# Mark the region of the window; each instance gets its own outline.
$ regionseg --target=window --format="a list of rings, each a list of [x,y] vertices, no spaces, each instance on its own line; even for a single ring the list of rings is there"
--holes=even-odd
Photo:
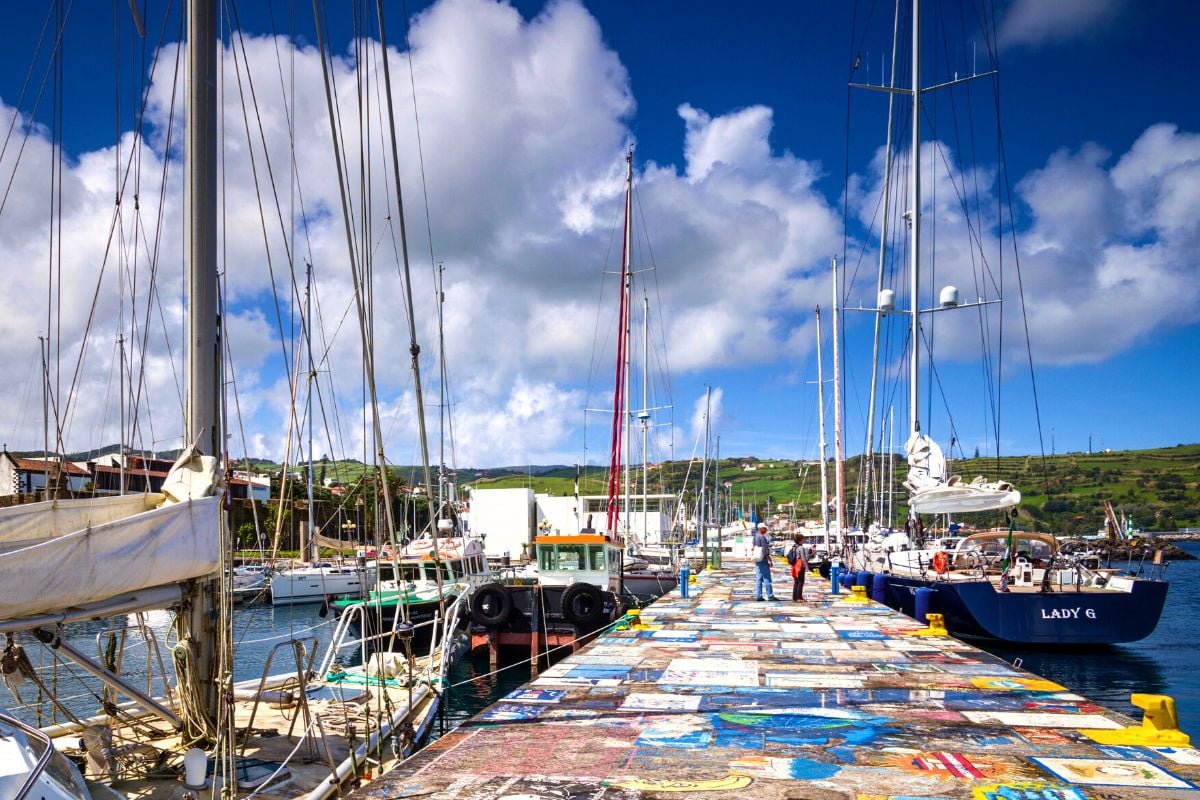
[[[590,564],[589,569],[593,571],[601,571],[605,570],[605,545],[591,545],[589,548]]]
[[[555,545],[556,557],[556,570],[580,570],[586,568],[586,546],[580,545]]]

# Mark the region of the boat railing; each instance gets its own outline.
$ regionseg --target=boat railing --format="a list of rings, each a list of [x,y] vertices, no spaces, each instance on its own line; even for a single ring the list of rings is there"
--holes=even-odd
[[[8,714],[0,711],[0,722],[24,732],[27,736],[37,740],[44,745],[44,749],[26,778],[15,794],[13,800],[24,800],[34,787],[42,773],[47,769],[54,755],[55,751],[51,737],[35,727],[31,726]]]
[[[320,664],[318,675],[328,675],[343,651],[352,648],[358,648],[360,663],[368,664],[371,654],[371,645],[376,643],[391,642],[398,638],[398,624],[404,621],[398,614],[403,603],[396,604],[397,611],[388,628],[377,633],[370,633],[369,620],[371,609],[366,601],[361,601],[346,606],[340,614],[329,645]],[[424,628],[431,628],[433,636],[430,654],[439,644],[437,637],[439,617],[436,613],[434,619],[411,625],[412,634]],[[357,637],[352,634],[353,626],[356,622],[363,633]]]
[[[294,677],[297,693],[294,699],[301,712],[294,717],[287,736],[292,734],[296,720],[303,718],[305,728],[303,736],[307,737],[312,724],[311,713],[308,703],[307,685],[316,653],[317,641],[316,636],[295,637],[278,643],[270,650],[264,663],[262,675],[254,694],[246,729],[251,731],[259,705],[266,696],[266,686],[272,675],[271,669],[274,659],[279,651],[286,648],[291,650],[295,668]],[[249,736],[243,741],[240,756],[244,756],[249,740]]]

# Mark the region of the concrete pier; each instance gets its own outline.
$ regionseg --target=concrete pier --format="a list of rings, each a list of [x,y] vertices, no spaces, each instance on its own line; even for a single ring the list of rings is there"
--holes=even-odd
[[[1132,720],[953,638],[935,632],[881,605],[831,594],[828,582],[809,576],[804,601],[754,602],[752,564],[730,562],[723,571],[703,572],[686,600],[673,592],[642,612],[642,625],[608,632],[379,779],[355,791],[353,798],[426,798],[430,800],[482,800],[486,798],[555,798],[623,800],[658,798],[849,800],[968,798],[975,800],[1098,800],[1112,798],[1200,798],[1200,755],[1173,726],[1174,706],[1159,696],[1140,696],[1147,720]],[[775,567],[776,595],[791,597],[786,565]],[[1079,657],[1104,659],[1103,651]]]

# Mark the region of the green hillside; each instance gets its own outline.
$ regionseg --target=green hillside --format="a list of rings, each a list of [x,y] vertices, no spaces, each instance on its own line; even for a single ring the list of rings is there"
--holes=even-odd
[[[1103,500],[1111,501],[1119,514],[1129,516],[1136,527],[1161,531],[1200,526],[1200,445],[1182,445],[1170,448],[1098,453],[1074,453],[1052,456],[1016,456],[959,460],[952,463],[953,472],[969,480],[977,475],[1008,481],[1022,491],[1023,499],[1019,511],[1023,528],[1052,530],[1064,534],[1090,534],[1103,527],[1104,520]],[[820,469],[816,463],[748,458],[722,459],[719,466],[721,484],[729,483],[728,496],[733,506],[757,509],[761,516],[778,504],[794,502],[798,517],[819,517]],[[565,468],[540,474],[491,474],[460,482],[479,488],[532,487],[535,491],[570,495],[574,490],[574,468]],[[679,492],[688,466],[686,462],[673,462],[650,468],[650,491]],[[581,494],[605,494],[604,471],[592,467],[581,480]],[[845,466],[848,505],[854,506],[862,459],[854,457]],[[903,487],[896,488],[895,519],[903,519],[907,512]],[[894,469],[898,484],[906,472],[906,464],[897,456]],[[688,482],[693,496],[700,468],[696,463]],[[631,471],[632,481],[640,488],[642,480],[640,467]],[[978,515],[977,523],[996,524],[1001,519]],[[830,464],[828,476],[831,494],[834,478]]]

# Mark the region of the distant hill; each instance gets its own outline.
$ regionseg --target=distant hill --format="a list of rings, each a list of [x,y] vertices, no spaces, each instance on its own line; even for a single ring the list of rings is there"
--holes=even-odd
[[[1044,529],[1066,534],[1091,534],[1104,526],[1103,501],[1111,501],[1119,514],[1128,516],[1135,527],[1161,531],[1200,526],[1200,445],[1179,445],[1171,448],[1095,453],[1073,453],[1051,456],[1016,456],[956,460],[951,463],[952,472],[969,480],[977,475],[1010,481],[1023,493],[1019,511],[1022,528]],[[816,462],[747,458],[721,459],[716,470],[733,506],[764,513],[782,503],[794,503],[798,518],[820,517],[820,468]],[[482,488],[532,487],[535,491],[566,495],[574,492],[574,468],[544,470],[521,468],[519,473],[488,474],[474,480],[473,485]],[[688,462],[669,462],[649,468],[650,491],[680,492]],[[862,458],[854,456],[845,463],[847,505],[851,511],[856,501]],[[580,485],[581,494],[605,494],[604,471],[593,467],[586,471]],[[898,486],[893,497],[893,520],[902,521],[908,512],[903,488]],[[903,458],[892,459],[898,484],[908,469]],[[688,480],[689,496],[694,496],[699,474],[698,463]],[[641,466],[632,469],[631,482],[642,486]],[[998,513],[993,520],[978,514],[973,521],[989,524],[1001,522]],[[828,477],[831,495],[833,491],[833,468],[829,466]]]
[[[1111,501],[1119,514],[1128,516],[1136,527],[1160,531],[1200,527],[1200,443],[1156,449],[954,460],[951,471],[969,480],[977,475],[1009,481],[1024,494],[1019,510],[1022,526],[1072,534],[1092,533],[1104,525],[1103,501]],[[817,462],[749,458],[723,458],[709,473],[709,482],[718,477],[731,505],[764,513],[782,503],[794,503],[797,517],[811,518],[820,516],[820,470]],[[576,468],[571,465],[520,465],[514,466],[456,469],[452,477],[459,485],[486,488],[530,487],[539,492],[567,495],[575,492]],[[677,494],[687,485],[689,502],[694,498],[701,464],[679,461],[650,466],[648,474],[649,491]],[[352,483],[367,469],[361,461],[318,460],[314,468],[318,479]],[[581,469],[579,491],[583,494],[606,493],[605,469],[593,466]],[[845,467],[847,506],[853,510],[859,491],[861,457],[848,458]],[[392,474],[407,484],[422,482],[419,466],[392,466]],[[892,520],[902,521],[907,512],[905,490],[898,486],[892,498]],[[252,470],[267,473],[279,472],[281,465],[264,459],[237,459],[239,469],[247,462]],[[68,455],[68,459],[80,461],[117,451],[116,444]],[[897,456],[892,463],[898,485],[907,471],[904,460]],[[634,485],[642,486],[641,467],[630,468]],[[157,458],[176,458],[179,450],[155,452]],[[981,515],[977,521],[987,524],[999,522],[998,514],[993,520]],[[833,493],[833,468],[829,465],[828,480]],[[31,451],[26,455],[40,457],[40,451]]]

